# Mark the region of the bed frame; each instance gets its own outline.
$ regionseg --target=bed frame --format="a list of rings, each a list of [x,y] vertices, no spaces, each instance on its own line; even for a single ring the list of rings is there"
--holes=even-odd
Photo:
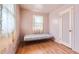
[[[30,35],[25,35],[24,37],[24,41],[31,41],[38,40],[42,40],[52,38],[54,37],[50,34],[32,34]]]

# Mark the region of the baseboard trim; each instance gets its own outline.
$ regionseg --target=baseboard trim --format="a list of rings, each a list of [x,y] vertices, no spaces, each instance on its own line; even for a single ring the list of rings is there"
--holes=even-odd
[[[78,53],[79,53],[79,50],[73,49],[72,50],[74,51]]]
[[[64,45],[70,48],[74,51],[78,53],[79,53],[79,50],[74,49],[71,47],[66,43],[61,40],[53,40],[56,42]]]
[[[62,44],[70,48],[71,48],[69,44],[66,43],[61,40],[56,40],[55,38],[55,42]]]

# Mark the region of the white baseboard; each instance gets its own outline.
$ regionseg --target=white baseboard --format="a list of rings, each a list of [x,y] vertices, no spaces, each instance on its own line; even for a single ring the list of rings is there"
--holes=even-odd
[[[73,49],[71,50],[75,51],[79,53],[79,50]]]
[[[70,48],[71,48],[71,46],[63,41],[59,39],[60,40],[55,40],[55,42],[57,42],[66,46]]]
[[[79,50],[73,48],[69,46],[70,45],[66,43],[59,39],[60,40],[55,40],[55,42],[62,44],[70,48],[72,48],[72,50],[78,52],[79,54]]]

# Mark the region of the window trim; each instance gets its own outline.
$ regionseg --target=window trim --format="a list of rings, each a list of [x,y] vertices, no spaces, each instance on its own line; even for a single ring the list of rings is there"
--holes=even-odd
[[[32,29],[33,33],[43,33],[44,31],[44,16],[42,15],[33,15],[33,20],[32,24],[33,22]],[[42,16],[43,18],[43,24],[42,22],[43,27],[42,25],[43,30],[38,32],[34,30],[35,18],[35,16]]]

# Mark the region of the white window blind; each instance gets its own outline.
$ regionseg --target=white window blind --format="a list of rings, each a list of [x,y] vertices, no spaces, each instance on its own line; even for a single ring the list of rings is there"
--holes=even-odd
[[[43,31],[43,16],[39,16],[35,15],[32,17],[34,18],[33,25],[33,32],[36,33],[42,33]]]

